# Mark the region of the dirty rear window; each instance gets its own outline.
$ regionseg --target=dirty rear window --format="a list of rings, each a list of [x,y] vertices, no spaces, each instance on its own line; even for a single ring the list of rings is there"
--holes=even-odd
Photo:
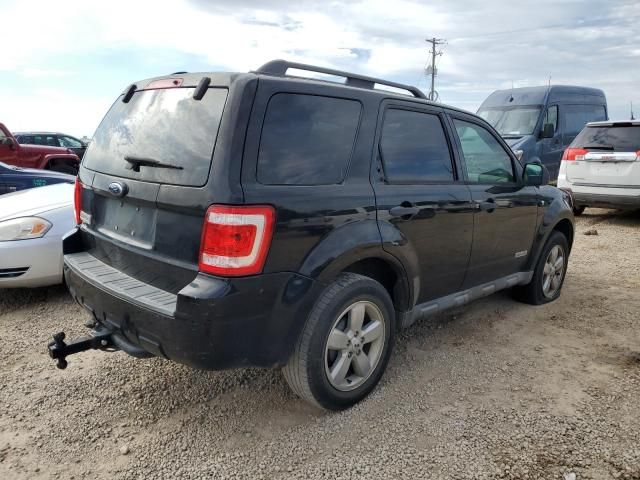
[[[218,130],[227,96],[227,89],[210,88],[201,100],[193,100],[194,87],[137,91],[128,103],[123,103],[121,96],[112,106],[98,128],[84,156],[83,164],[86,168],[106,174],[143,181],[186,186],[203,186],[207,181]],[[126,156],[149,159],[181,168],[175,169],[140,166],[138,172],[127,168]]]
[[[640,150],[640,125],[630,125],[612,126],[586,127],[577,137],[571,145],[580,148],[588,147],[593,148],[599,146],[609,150],[612,146],[614,151],[633,152]]]

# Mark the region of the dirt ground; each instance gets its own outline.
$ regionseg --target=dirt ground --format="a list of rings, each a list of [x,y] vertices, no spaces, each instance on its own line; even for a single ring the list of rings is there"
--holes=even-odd
[[[381,385],[370,398],[354,408],[338,414],[317,411],[292,395],[278,371],[250,370],[202,372],[158,359],[137,360],[120,353],[90,352],[70,358],[69,369],[59,372],[44,351],[51,334],[62,329],[72,336],[84,333],[85,313],[59,288],[0,292],[0,479],[215,478],[225,479],[398,478],[640,479],[640,214],[589,209],[577,222],[576,240],[563,293],[556,303],[536,308],[514,302],[507,293],[498,294],[451,313],[413,326],[402,334]],[[598,236],[583,235],[589,229],[597,229]]]

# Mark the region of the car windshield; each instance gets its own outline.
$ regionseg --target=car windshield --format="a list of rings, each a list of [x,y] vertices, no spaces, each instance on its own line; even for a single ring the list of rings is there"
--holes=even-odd
[[[572,145],[577,148],[586,148],[595,149],[599,147],[604,148],[609,148],[613,147],[613,151],[626,152],[633,152],[640,151],[640,125],[630,125],[600,126],[587,127],[577,136]]]
[[[521,136],[533,134],[540,115],[541,106],[518,106],[516,107],[499,107],[487,108],[479,110],[477,114],[488,122],[503,136]]]

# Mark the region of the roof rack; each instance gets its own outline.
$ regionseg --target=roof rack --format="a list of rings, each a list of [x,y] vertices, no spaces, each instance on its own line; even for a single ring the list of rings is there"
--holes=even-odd
[[[296,69],[342,77],[346,78],[345,85],[361,88],[374,89],[375,84],[383,85],[407,91],[417,98],[427,99],[426,95],[416,87],[366,76],[351,73],[343,71],[294,62],[289,62],[285,60],[272,60],[259,68],[255,73],[265,74],[279,76],[286,76],[288,69]]]

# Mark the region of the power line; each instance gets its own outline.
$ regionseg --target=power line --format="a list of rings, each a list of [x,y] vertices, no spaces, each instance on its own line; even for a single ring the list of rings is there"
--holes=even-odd
[[[446,41],[443,39],[439,39],[434,37],[430,39],[426,39],[426,43],[431,43],[431,49],[429,53],[431,54],[431,66],[426,69],[427,75],[431,74],[431,87],[429,95],[429,99],[432,101],[437,101],[438,95],[435,89],[435,77],[437,74],[436,61],[436,57],[443,55],[443,51],[437,51],[437,46],[440,45],[446,44]]]

